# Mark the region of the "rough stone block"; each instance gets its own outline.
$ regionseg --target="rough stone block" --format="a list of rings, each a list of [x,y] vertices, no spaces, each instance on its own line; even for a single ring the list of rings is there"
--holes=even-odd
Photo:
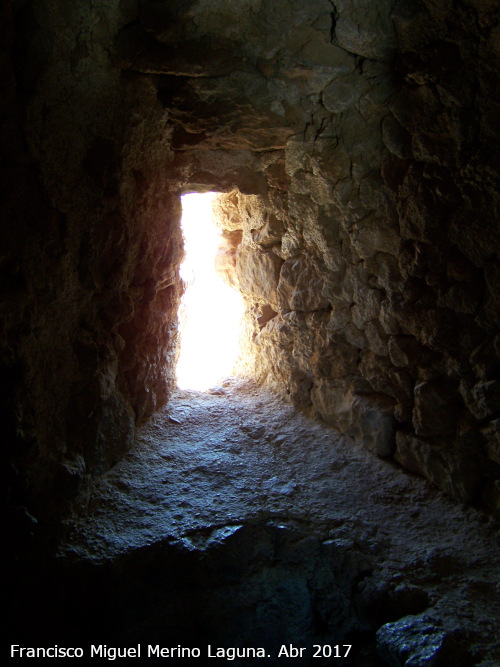
[[[422,475],[442,490],[464,502],[472,500],[477,494],[481,479],[481,474],[478,468],[476,460],[471,455],[453,448],[448,449],[417,438],[413,434],[409,434],[399,431],[396,435],[396,447],[395,458],[402,466],[412,472]]]
[[[389,4],[387,0],[375,4],[370,2],[352,2],[352,0],[336,0],[335,5],[340,14],[335,27],[335,35],[340,46],[350,52],[375,60],[383,60],[389,58],[396,43],[392,23],[389,19],[390,13]]]
[[[396,449],[394,457],[403,467],[411,472],[424,476],[423,467],[420,462],[426,447],[429,447],[428,443],[422,442],[413,436],[402,431],[396,432]]]
[[[399,269],[397,257],[385,252],[378,252],[373,256],[364,261],[364,266],[368,272],[375,276],[378,284],[388,292],[398,291],[402,286],[402,277]]]
[[[475,385],[472,390],[472,400],[467,404],[477,419],[483,419],[491,417],[496,412],[500,411],[500,381],[496,380],[491,380],[486,382],[482,382]]]
[[[365,329],[365,333],[367,340],[368,348],[380,356],[388,356],[388,337],[378,320],[372,320],[367,323]]]
[[[215,269],[217,274],[233,289],[237,289],[238,283],[236,268],[236,252],[242,238],[242,232],[239,230],[223,233],[215,258]]]
[[[342,331],[347,341],[351,344],[358,348],[363,349],[367,347],[366,338],[362,330],[358,329],[353,322],[349,322]]]
[[[375,392],[388,395],[392,397],[399,403],[407,406],[411,406],[413,401],[413,388],[414,382],[409,372],[404,369],[394,368],[388,358],[377,355],[371,351],[363,351],[360,355],[360,360],[358,364],[358,368],[362,375],[370,384]]]
[[[487,339],[471,352],[469,359],[471,365],[477,378],[485,381],[491,379],[495,379],[498,375],[498,364],[500,360],[500,335],[495,340]]]
[[[361,220],[353,227],[352,234],[352,241],[355,249],[361,259],[368,259],[380,252],[384,252],[396,256],[401,242],[397,228],[387,226],[383,221],[374,216],[368,216]]]
[[[416,384],[414,391],[415,403],[413,413],[413,425],[416,433],[421,436],[448,435],[455,433],[458,416],[459,401],[458,394],[452,385],[445,380],[436,379]]]
[[[252,235],[253,241],[257,244],[265,248],[272,247],[274,244],[279,243],[284,232],[283,222],[275,216],[271,215],[264,225],[258,230],[253,230]]]
[[[446,663],[446,655],[453,639],[443,631],[435,627],[425,615],[418,616],[406,616],[396,622],[384,624],[378,631],[376,635],[378,654],[392,667],[400,667],[404,665],[408,667],[443,667]]]
[[[348,302],[341,298],[339,298],[333,295],[329,295],[328,297],[331,308],[331,312],[329,322],[329,328],[333,331],[337,331],[342,332],[347,325],[351,322],[351,311]]]
[[[390,456],[394,450],[395,429],[394,408],[394,401],[385,395],[356,392],[348,380],[335,380],[321,379],[313,388],[311,392],[311,399],[314,407],[324,420],[337,428],[342,432],[353,437],[370,451],[379,456]]]
[[[395,444],[395,431],[394,402],[388,397],[376,394],[357,397],[354,406],[354,415],[359,418],[359,429],[361,433],[361,440],[366,449],[379,456],[383,457],[393,455]]]
[[[351,317],[354,324],[360,330],[364,329],[367,320],[363,316],[363,312],[359,305],[355,304],[350,308]]]
[[[320,329],[315,338],[313,355],[309,358],[314,376],[340,379],[357,372],[358,349],[346,342],[341,336],[333,334],[329,334],[326,339],[321,335],[322,331]]]
[[[384,143],[387,149],[394,155],[402,159],[406,159],[412,156],[411,147],[411,136],[395,119],[392,115],[387,115],[382,122],[382,134]]]
[[[286,260],[282,267],[279,282],[277,289],[278,303],[281,312],[296,311],[308,312],[318,310],[324,308],[328,305],[328,300],[322,295],[323,284],[323,280],[317,272],[312,264],[305,259],[296,259]]]
[[[263,253],[261,252],[254,252],[247,248],[240,246],[236,255],[236,265],[238,278],[241,291],[254,297],[261,302],[270,304],[274,310],[278,310],[277,286],[279,279],[280,269],[284,261],[272,252]]]
[[[364,285],[360,285],[355,295],[355,300],[364,322],[377,319],[379,315],[383,292],[377,289],[372,289]]]
[[[396,335],[400,332],[398,321],[394,313],[394,310],[389,300],[390,299],[384,299],[381,304],[380,311],[380,315],[379,319],[382,326],[385,332],[389,335]]]
[[[389,340],[389,355],[393,364],[398,367],[413,367],[419,363],[421,356],[421,345],[411,336],[391,336]]]
[[[360,79],[360,77],[352,74],[348,74],[340,77],[335,78],[333,82],[322,91],[322,102],[326,109],[332,113],[340,113],[346,110],[350,107],[354,105],[363,93],[363,89],[367,88],[367,82]]]

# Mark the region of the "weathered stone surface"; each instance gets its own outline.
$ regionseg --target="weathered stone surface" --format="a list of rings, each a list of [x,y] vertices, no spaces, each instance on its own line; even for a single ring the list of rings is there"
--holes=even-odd
[[[266,304],[260,307],[260,313],[257,317],[257,321],[260,328],[264,327],[267,323],[269,321],[274,318],[278,314],[268,305]]]
[[[399,270],[397,258],[385,252],[380,252],[364,261],[364,266],[367,271],[374,276],[379,286],[383,288],[388,293],[400,291],[403,285],[401,275]]]
[[[366,578],[358,584],[355,597],[358,612],[362,618],[366,618],[375,628],[380,628],[381,622],[393,621],[410,614],[417,614],[425,610],[429,605],[429,598],[425,590],[413,585],[397,585],[393,582],[388,582],[374,576]]]
[[[215,258],[215,269],[217,273],[228,285],[234,289],[238,289],[238,280],[236,266],[236,257],[237,249],[242,239],[242,230],[235,230],[237,231],[223,233]]]
[[[322,100],[323,104],[327,110],[333,113],[340,113],[345,111],[356,103],[368,87],[367,83],[363,78],[358,75],[348,74],[334,79],[331,84],[324,89],[322,93]]]
[[[340,46],[346,50],[373,60],[383,60],[389,57],[395,47],[396,43],[392,25],[388,17],[387,10],[390,4],[384,0],[381,7],[375,8],[370,2],[355,3],[350,0],[342,0],[334,4],[338,15],[335,24],[335,35]]]
[[[237,189],[225,194],[220,194],[216,197],[212,211],[212,218],[215,225],[220,228],[228,232],[237,231],[241,231],[248,223],[251,216],[254,225],[257,229],[264,224],[264,219],[259,202],[257,197],[249,195],[244,195]]]
[[[496,380],[491,380],[475,384],[471,389],[466,381],[460,382],[460,392],[467,407],[477,420],[483,420],[491,417],[500,410],[500,381]]]
[[[395,457],[397,461],[407,469],[425,477],[439,488],[462,501],[467,502],[473,499],[478,493],[481,477],[480,470],[473,456],[456,449],[449,449],[438,444],[433,444],[398,430],[396,437],[396,448]]]
[[[392,307],[389,299],[384,299],[381,304],[380,309],[380,322],[384,330],[388,335],[392,334],[393,335],[398,334],[400,330],[398,320],[396,316]],[[390,340],[389,342],[389,354],[390,352]]]
[[[271,215],[269,220],[267,220],[263,227],[253,232],[252,235],[253,240],[256,244],[266,248],[280,243],[284,232],[283,222],[273,215]]]
[[[400,667],[404,665],[415,667],[424,667],[428,665],[445,665],[451,652],[452,637],[433,625],[431,621],[424,615],[419,616],[407,616],[397,621],[383,625],[377,632],[377,650],[380,656],[392,667]]]
[[[361,259],[368,259],[373,257],[379,252],[384,252],[397,256],[400,242],[398,231],[394,228],[390,227],[385,227],[384,221],[374,216],[370,215],[362,219],[354,225],[352,232],[352,241],[355,249]]]
[[[363,377],[369,382],[374,391],[393,397],[397,403],[396,408],[400,413],[403,409],[411,415],[411,409],[413,405],[413,392],[414,380],[410,373],[403,369],[398,369],[393,367],[389,359],[377,355],[370,351],[366,350],[360,354],[360,360],[358,368]],[[396,411],[395,416],[399,419],[398,413]],[[404,421],[408,421],[408,417]]]
[[[352,436],[363,444],[366,448],[379,456],[390,456],[394,450],[395,426],[393,411],[394,403],[389,397],[379,394],[357,393],[352,390],[349,381],[344,379],[338,380],[323,379],[316,383],[311,392],[311,398],[314,408],[324,420],[338,428],[341,432]]]
[[[393,454],[395,446],[395,430],[394,407],[393,401],[389,397],[382,395],[368,395],[360,398],[355,407],[354,412],[354,416],[360,420],[359,427],[361,434],[362,442],[366,449],[379,456],[389,456]]]
[[[413,425],[417,435],[428,436],[454,434],[458,418],[459,400],[457,391],[449,383],[439,380],[431,380],[417,384],[414,389],[415,403],[413,414]]]
[[[485,381],[497,378],[500,359],[500,335],[492,338],[488,337],[471,352],[469,359],[473,371],[477,378]]]
[[[236,267],[239,287],[242,292],[251,295],[264,304],[270,304],[276,312],[279,309],[277,289],[280,276],[280,271],[284,261],[272,252],[262,252],[245,249],[240,246],[236,256]]]
[[[389,152],[402,159],[410,158],[412,154],[411,147],[411,134],[403,128],[395,119],[393,115],[389,115],[384,118],[382,125],[382,134],[384,143]]]
[[[315,377],[323,377],[341,379],[356,372],[358,357],[358,349],[350,344],[340,335],[331,332],[330,328],[327,324],[326,327],[319,327],[316,334],[314,342],[314,350],[310,360],[311,366]]]
[[[422,353],[420,344],[412,337],[408,336],[390,336],[388,346],[390,358],[393,364],[398,367],[412,367],[417,365],[421,358]]]
[[[353,318],[356,325],[361,329],[368,322],[378,319],[380,312],[381,303],[383,296],[383,291],[376,289],[371,289],[367,286],[359,285],[354,295],[354,299],[357,305],[351,310],[353,311],[355,307],[357,312],[357,321]]]
[[[279,309],[283,314],[292,310],[305,312],[317,310],[325,308],[329,303],[322,293],[323,285],[323,280],[312,265],[305,259],[298,258],[285,261],[281,268],[277,290]]]
[[[367,348],[367,343],[365,335],[362,329],[360,329],[351,321],[343,328],[343,332],[346,339],[350,344],[361,349]]]
[[[367,322],[365,328],[365,332],[367,343],[367,347],[380,356],[387,356],[388,352],[388,337],[378,320],[372,320]]]

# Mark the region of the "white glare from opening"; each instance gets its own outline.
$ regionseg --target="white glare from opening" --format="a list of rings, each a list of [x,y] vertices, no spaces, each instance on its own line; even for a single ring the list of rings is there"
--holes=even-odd
[[[216,193],[183,195],[182,200],[182,228],[184,237],[185,259],[180,268],[180,276],[188,284],[179,311],[180,339],[180,354],[177,366],[177,385],[183,389],[207,390],[223,378],[231,374],[239,353],[239,337],[240,323],[243,312],[243,301],[240,294],[231,288],[216,274],[214,266],[215,256],[222,235],[212,222],[212,203]]]

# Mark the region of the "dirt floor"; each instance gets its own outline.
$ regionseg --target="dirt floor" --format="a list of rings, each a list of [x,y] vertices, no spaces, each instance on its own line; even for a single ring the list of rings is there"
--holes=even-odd
[[[94,486],[80,512],[70,523],[68,537],[60,550],[60,557],[77,562],[102,563],[119,562],[133,554],[142,554],[161,543],[191,552],[229,544],[243,527],[253,526],[252,536],[234,551],[236,561],[272,530],[294,536],[294,556],[286,561],[288,583],[293,560],[294,582],[302,570],[307,574],[312,551],[323,553],[331,544],[336,554],[355,554],[357,565],[343,593],[351,599],[345,603],[363,626],[376,630],[388,622],[377,635],[378,657],[352,664],[500,666],[500,542],[498,521],[474,508],[464,508],[422,480],[373,455],[328,426],[309,419],[250,381],[230,378],[208,392],[178,391],[164,410],[139,431],[135,448]],[[304,591],[315,587],[313,610],[300,621],[306,626],[318,613],[319,588],[329,586],[328,581],[318,583],[313,575],[304,575]],[[334,623],[331,610],[323,613],[323,629],[309,635],[327,637]],[[437,646],[443,639],[455,647],[440,662]],[[297,661],[290,664],[342,664],[342,660]],[[276,567],[276,548],[265,567]],[[299,603],[302,592],[289,595]]]

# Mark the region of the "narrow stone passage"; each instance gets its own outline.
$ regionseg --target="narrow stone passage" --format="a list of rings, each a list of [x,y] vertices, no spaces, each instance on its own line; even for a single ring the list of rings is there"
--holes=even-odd
[[[499,620],[497,567],[500,549],[496,520],[474,509],[460,507],[427,483],[376,457],[327,426],[310,420],[254,383],[233,378],[208,392],[178,391],[164,410],[139,431],[137,447],[96,483],[80,516],[72,520],[68,537],[59,554],[82,588],[96,589],[107,610],[106,641],[176,644],[265,647],[271,657],[254,664],[274,664],[281,644],[290,643],[311,648],[293,664],[339,664],[338,659],[312,659],[312,644],[353,644],[352,653],[340,664],[359,665],[405,665],[404,656],[437,655],[440,664],[494,666],[500,658],[497,629]],[[253,664],[247,658],[233,664]]]
[[[0,399],[5,608],[8,612],[5,654],[13,641],[26,647],[81,646],[86,659],[92,644],[199,647],[198,665],[223,663],[376,667],[499,667],[500,356],[500,0],[78,0],[4,0],[1,9],[0,69],[5,90],[0,115],[2,248],[0,254]],[[239,372],[282,398],[288,406],[250,382],[233,380],[212,393],[175,392],[184,305],[182,197],[214,192],[213,221],[221,234],[215,270],[244,299]],[[219,298],[198,327],[206,342],[223,309]],[[265,655],[208,656],[207,645],[263,651]],[[212,345],[197,364],[195,375],[216,355]],[[289,644],[306,652],[279,655]]]

